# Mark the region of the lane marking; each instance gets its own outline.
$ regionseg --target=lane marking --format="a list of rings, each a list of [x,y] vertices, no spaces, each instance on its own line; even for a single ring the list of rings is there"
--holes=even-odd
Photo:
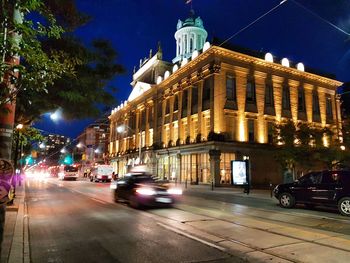
[[[100,203],[104,204],[108,204],[108,202],[101,200],[97,198],[93,197],[88,194],[74,189],[68,188],[68,190],[72,191],[70,192],[75,192],[80,194],[86,196],[92,200],[93,200]]]
[[[226,248],[219,246],[213,243],[211,243],[207,241],[194,236],[178,229],[171,227],[162,223],[157,222],[158,225],[162,227],[178,234],[189,238],[193,240],[195,240],[201,243],[206,245],[217,249],[224,252],[226,251]]]

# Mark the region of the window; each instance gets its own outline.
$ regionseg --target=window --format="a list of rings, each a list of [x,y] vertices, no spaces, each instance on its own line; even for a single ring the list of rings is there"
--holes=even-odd
[[[285,110],[290,110],[290,93],[289,86],[285,85],[284,87],[283,85],[282,96],[282,108]]]
[[[191,114],[194,114],[198,112],[198,88],[197,86],[193,86],[192,88],[192,92],[191,107]]]
[[[328,94],[326,97],[326,114],[328,118],[332,118],[333,114],[332,113],[332,99]]]
[[[142,110],[140,115],[141,117],[141,121],[140,119],[141,123],[141,127],[144,131],[145,127],[146,119],[146,110],[144,110],[146,109]]]
[[[190,41],[190,52],[194,51],[193,50],[193,38],[191,38]]]
[[[301,87],[299,87],[298,90],[298,111],[301,112],[305,112],[305,98],[304,89]]]
[[[183,53],[187,53],[187,35],[185,35],[185,52]]]
[[[164,102],[166,102],[166,108],[165,115],[166,115],[170,114],[170,99],[168,99]]]
[[[308,174],[307,174],[299,179],[299,182],[304,185],[316,184],[320,184],[322,180],[322,172],[312,172]]]
[[[174,112],[178,110],[178,96],[177,93],[174,97]]]
[[[203,83],[203,88],[202,105],[202,111],[208,110],[210,107],[210,100],[212,95],[211,95],[213,84],[213,77],[211,76],[207,78],[206,78]]]
[[[319,104],[318,94],[316,90],[314,90],[313,93],[313,114],[318,115],[320,115],[320,111]]]
[[[227,100],[231,100],[235,101],[236,99],[236,81],[235,77],[231,75],[227,75],[226,78],[226,94]]]
[[[149,113],[148,119],[150,127],[152,127],[153,123],[153,117],[154,111],[154,107],[153,106],[149,108],[148,115]]]
[[[273,87],[271,83],[267,83],[269,84],[266,84],[265,89],[265,104],[268,106],[273,106],[274,104],[273,91]]]
[[[254,130],[254,120],[248,120],[248,138],[249,142],[253,142],[255,141]]]
[[[162,101],[160,101],[159,100],[158,105],[157,112],[158,110],[157,114],[158,118],[161,118],[162,116]]]
[[[255,103],[255,85],[254,81],[250,80],[248,80],[246,90],[246,98],[247,102]]]
[[[188,90],[184,90],[182,96],[182,112],[181,116],[184,117],[188,116],[187,115],[187,110],[188,94]]]

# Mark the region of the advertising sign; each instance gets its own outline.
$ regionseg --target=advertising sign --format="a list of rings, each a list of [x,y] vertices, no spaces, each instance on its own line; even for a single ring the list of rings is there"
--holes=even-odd
[[[247,168],[247,162],[245,161],[231,161],[231,169],[232,183],[235,185],[245,185],[249,183]]]
[[[0,159],[0,204],[6,203],[12,199],[12,188],[11,183],[12,177],[14,174],[14,169],[10,161],[4,159]]]

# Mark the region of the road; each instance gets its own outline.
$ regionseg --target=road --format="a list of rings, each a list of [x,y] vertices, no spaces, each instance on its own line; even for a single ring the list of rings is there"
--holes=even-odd
[[[221,191],[212,192],[208,189],[190,187],[180,203],[174,208],[138,210],[131,209],[125,204],[114,204],[108,183],[92,183],[84,180],[72,181],[62,181],[53,178],[40,180],[26,180],[26,200],[28,208],[31,258],[33,262],[212,262],[242,262],[242,259],[252,262],[346,262],[350,255],[350,220],[335,212],[322,209],[308,210],[301,208],[290,210],[281,209],[275,200],[265,196],[248,196]]]

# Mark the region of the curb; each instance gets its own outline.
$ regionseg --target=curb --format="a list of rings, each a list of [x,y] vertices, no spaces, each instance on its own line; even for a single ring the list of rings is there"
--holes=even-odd
[[[28,214],[27,215],[28,209],[25,200],[25,185],[24,183],[22,188],[21,186],[21,194],[17,194],[18,198],[17,200],[18,206],[18,211],[15,224],[12,243],[11,245],[10,252],[8,260],[8,263],[30,262],[29,243]]]

